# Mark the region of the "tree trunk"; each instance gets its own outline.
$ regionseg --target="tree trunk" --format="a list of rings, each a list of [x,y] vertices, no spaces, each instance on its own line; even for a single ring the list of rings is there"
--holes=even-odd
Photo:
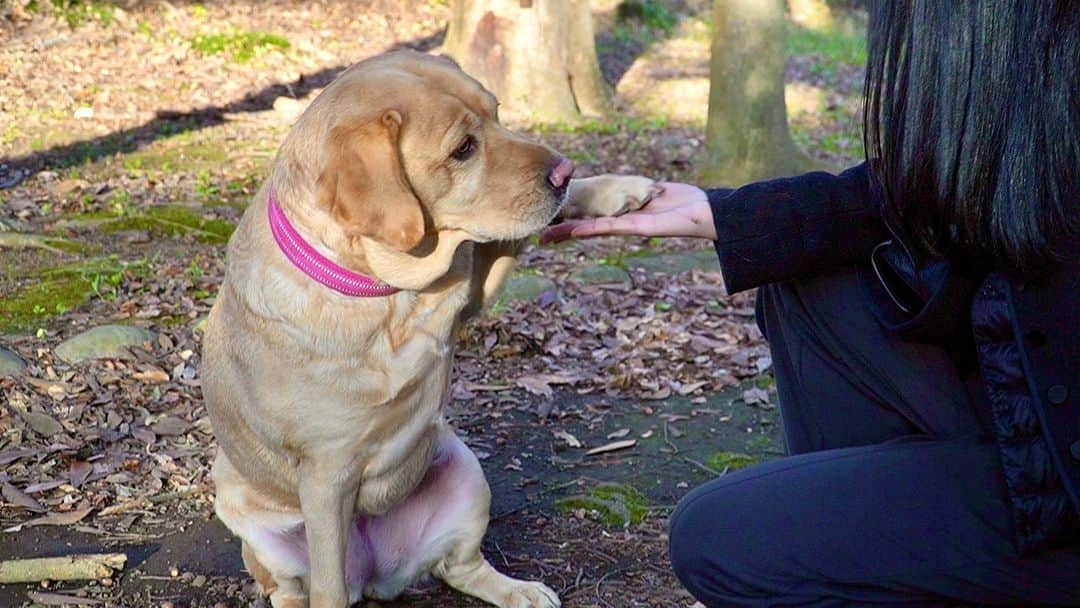
[[[785,109],[784,76],[785,51],[784,38],[785,27],[784,0],[714,0],[711,57],[709,109],[706,130],[706,160],[699,174],[702,182],[709,185],[737,185],[761,179],[797,173],[809,164],[809,160],[797,150],[790,136]]]
[[[602,78],[596,55],[591,13],[588,0],[453,0],[451,19],[443,50],[457,60],[465,70],[498,96],[502,113],[524,119],[549,122],[573,122],[585,115],[601,116],[608,106],[610,93]]]

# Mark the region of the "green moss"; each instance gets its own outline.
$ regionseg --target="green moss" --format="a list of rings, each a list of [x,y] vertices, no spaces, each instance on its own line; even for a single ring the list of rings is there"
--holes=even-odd
[[[738,470],[758,463],[758,459],[747,454],[734,452],[719,452],[714,454],[708,459],[707,463],[709,467],[719,472]]]
[[[639,524],[649,512],[646,498],[635,488],[629,485],[611,484],[602,484],[589,489],[585,493],[557,500],[556,505],[562,512],[571,512],[582,508],[589,514],[596,517],[606,525],[612,527],[623,527]]]
[[[76,28],[94,18],[107,27],[114,21],[115,3],[102,1],[90,0],[51,0],[52,11],[55,16],[66,21],[71,28]],[[26,8],[34,13],[41,12],[43,3],[33,0],[27,4]]]
[[[1,232],[0,237],[0,247],[9,247],[17,249],[35,248],[58,253],[84,254],[99,250],[94,246],[63,238],[49,236],[45,235],[13,232]]]
[[[174,140],[159,140],[147,148],[125,155],[123,165],[126,172],[134,176],[139,176],[151,171],[173,172],[204,171],[212,167],[218,167],[229,160],[228,153],[225,147],[208,141],[193,142],[180,139],[190,125],[181,121],[165,121],[160,124],[159,130],[163,136],[174,136]]]
[[[102,233],[109,233],[127,230],[144,230],[155,236],[177,237],[192,234],[201,242],[212,243],[225,243],[236,227],[228,221],[215,219],[206,219],[182,206],[159,206],[146,208],[140,215],[126,216],[105,222],[99,228]]]
[[[156,324],[164,328],[173,328],[185,325],[191,320],[187,317],[182,315],[163,315],[154,320]]]
[[[30,331],[47,317],[65,312],[88,301],[93,297],[107,297],[122,280],[125,266],[111,259],[96,259],[86,262],[61,266],[36,272],[34,278],[13,294],[0,299],[0,332]]]
[[[776,386],[775,378],[771,375],[761,375],[752,380],[752,385],[766,390]]]
[[[46,238],[42,240],[44,244],[55,249],[68,253],[86,253],[97,249],[89,245],[65,239],[51,238]]]
[[[235,62],[245,62],[253,58],[275,49],[286,49],[290,47],[290,43],[284,38],[278,35],[258,31],[248,32],[236,30],[232,31],[197,35],[191,39],[190,44],[193,49],[204,55],[213,55],[225,53],[229,53]]]
[[[745,445],[747,450],[753,452],[773,452],[777,449],[770,438],[765,435],[755,435],[755,436],[747,440]]]

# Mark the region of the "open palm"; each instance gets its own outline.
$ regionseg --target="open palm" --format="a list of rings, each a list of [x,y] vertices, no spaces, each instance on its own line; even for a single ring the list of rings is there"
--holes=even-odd
[[[608,235],[678,236],[716,239],[716,234],[710,208],[704,191],[693,185],[682,183],[667,182],[659,184],[665,191],[639,210],[619,216],[567,221],[549,228],[541,238],[541,243],[558,242],[573,238],[583,238]]]

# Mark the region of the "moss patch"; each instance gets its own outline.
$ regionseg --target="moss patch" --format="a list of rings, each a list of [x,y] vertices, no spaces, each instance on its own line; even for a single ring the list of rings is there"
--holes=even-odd
[[[182,206],[160,206],[147,208],[139,215],[120,217],[101,224],[100,232],[109,233],[130,230],[144,230],[155,236],[177,237],[192,234],[200,241],[207,243],[225,243],[236,227],[228,221],[216,219],[207,219]]]
[[[159,140],[147,148],[126,155],[123,160],[123,167],[129,174],[138,175],[151,171],[174,172],[206,168],[220,165],[228,160],[227,147],[207,141],[192,142],[186,139],[171,141]],[[180,138],[183,134],[174,137]]]
[[[734,452],[718,452],[709,457],[707,465],[718,472],[738,470],[759,463],[758,459],[747,454]]]
[[[61,266],[36,272],[34,281],[28,283],[11,295],[0,298],[0,332],[12,332],[32,330],[48,317],[65,312],[88,301],[95,296],[106,296],[113,291],[123,278],[126,266],[112,259],[97,259],[86,262]]]
[[[591,488],[581,494],[557,500],[556,505],[561,511],[569,513],[579,509],[585,510],[587,514],[597,518],[606,525],[612,527],[624,527],[638,524],[642,521],[649,510],[646,499],[638,490],[629,485],[611,484],[602,484]]]
[[[46,236],[46,235],[9,232],[1,232],[0,237],[0,246],[18,249],[27,249],[32,248],[41,249],[55,253],[71,253],[75,254],[88,253],[96,248],[86,244],[62,238]]]
[[[237,62],[244,62],[275,49],[282,50],[289,48],[290,44],[285,38],[271,33],[255,31],[249,32],[235,30],[227,32],[200,34],[192,38],[190,43],[192,48],[203,55],[213,55],[227,53],[231,55],[233,60]]]

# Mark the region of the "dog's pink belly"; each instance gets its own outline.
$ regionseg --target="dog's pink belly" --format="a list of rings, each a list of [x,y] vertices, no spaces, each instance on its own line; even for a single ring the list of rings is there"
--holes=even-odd
[[[474,456],[460,439],[448,432],[437,445],[431,466],[419,486],[407,499],[384,514],[373,516],[358,515],[350,529],[346,560],[348,586],[356,599],[365,587],[379,586],[405,571],[421,574],[431,566],[431,559],[445,554],[437,545],[452,538],[457,521],[473,509],[478,490],[486,491],[486,482]],[[277,545],[274,552],[294,565],[290,570],[306,575],[310,568],[304,527],[302,523],[287,530],[278,531],[262,530],[266,544]]]

